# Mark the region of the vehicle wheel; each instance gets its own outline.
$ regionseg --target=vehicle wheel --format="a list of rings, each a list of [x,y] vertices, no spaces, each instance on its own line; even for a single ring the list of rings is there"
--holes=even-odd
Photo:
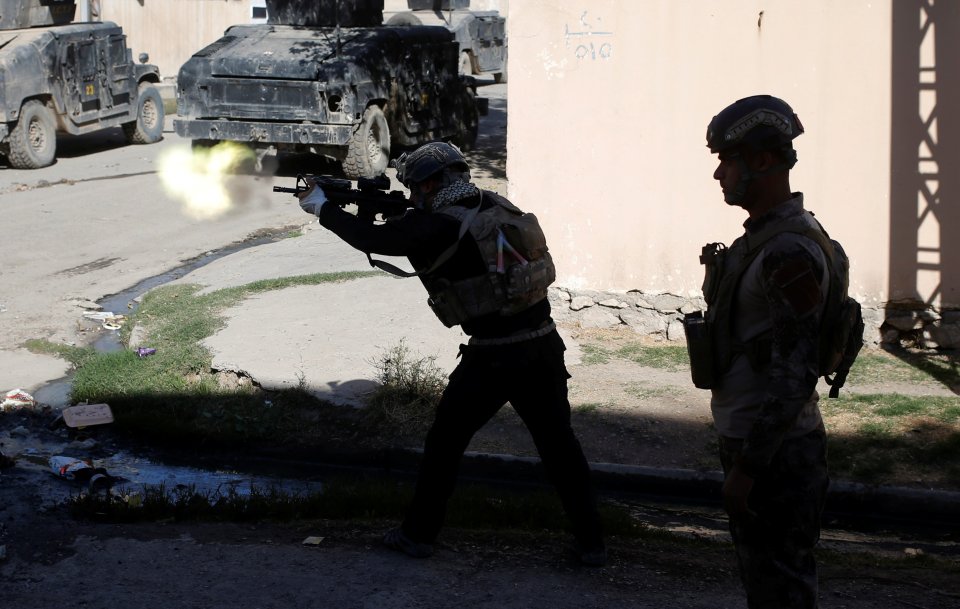
[[[56,123],[51,110],[38,100],[32,100],[25,103],[21,109],[19,120],[14,126],[9,136],[9,146],[8,159],[12,167],[19,169],[34,169],[49,166],[54,162],[56,150]]]
[[[122,125],[126,137],[129,142],[135,144],[147,144],[154,143],[162,139],[164,120],[164,110],[162,97],[156,87],[146,81],[138,86],[137,120]]]
[[[459,75],[473,75],[473,70],[472,61],[470,53],[465,51],[460,54],[460,60],[458,68]]]
[[[422,21],[412,12],[402,12],[394,15],[384,24],[388,26],[416,26],[423,25]]]
[[[347,154],[342,164],[345,175],[350,179],[357,179],[361,177],[374,177],[381,174],[386,170],[389,159],[390,149],[390,137],[389,128],[383,112],[378,106],[373,105],[367,108],[360,123],[356,128],[348,144]]]

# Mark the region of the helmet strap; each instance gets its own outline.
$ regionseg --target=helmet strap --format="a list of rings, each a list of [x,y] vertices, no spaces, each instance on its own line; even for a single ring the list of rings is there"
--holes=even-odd
[[[735,158],[737,162],[739,170],[739,179],[735,189],[724,193],[724,200],[729,205],[737,205],[742,202],[748,188],[749,184],[758,174],[749,169],[745,160],[741,154],[736,154]]]
[[[725,194],[724,200],[729,205],[737,205],[742,202],[751,181],[757,177],[761,177],[782,171],[791,170],[797,161],[796,151],[790,148],[781,151],[784,157],[784,161],[760,171],[754,171],[750,170],[742,154],[736,154],[737,163],[740,171],[740,176],[736,188],[732,191]]]

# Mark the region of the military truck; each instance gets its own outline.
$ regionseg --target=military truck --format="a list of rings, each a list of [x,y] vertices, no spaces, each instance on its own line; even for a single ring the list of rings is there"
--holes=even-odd
[[[77,135],[119,126],[131,143],[144,144],[156,142],[162,138],[164,111],[160,93],[154,85],[160,82],[159,70],[142,55],[140,64],[135,64],[121,28],[112,22],[73,23],[76,7],[74,0],[0,0],[0,152],[13,168],[32,169],[52,165],[56,156],[56,134],[60,132]]]
[[[386,15],[386,24],[391,26],[426,25],[436,25],[446,27],[452,31],[460,47],[460,58],[459,73],[476,75],[491,74],[497,83],[506,82],[507,70],[506,20],[496,11],[469,11],[470,0],[407,0],[408,10]]]
[[[344,175],[352,179],[381,175],[393,155],[428,141],[448,140],[468,149],[476,139],[479,117],[475,79],[458,75],[458,45],[449,29],[430,26],[399,28],[383,26],[383,0],[267,0],[267,24],[232,25],[218,40],[193,55],[179,70],[177,82],[178,119],[174,121],[175,131],[199,148],[225,141],[240,142],[255,150],[259,166],[268,153],[313,153],[341,162]]]

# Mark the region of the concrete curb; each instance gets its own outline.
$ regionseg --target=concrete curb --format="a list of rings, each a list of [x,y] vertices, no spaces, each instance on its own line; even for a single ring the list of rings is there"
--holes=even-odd
[[[960,525],[960,492],[899,487],[873,486],[841,480],[832,480],[828,492],[826,511],[835,514],[853,514],[888,519],[926,520],[929,524],[938,523]],[[698,503],[719,505],[723,476],[720,471],[705,471],[657,468],[604,463],[590,463],[594,482],[599,491],[620,492],[693,501]],[[539,458],[471,453],[466,455],[461,469],[465,474],[514,480],[522,478],[544,480]]]
[[[873,486],[835,479],[830,485],[825,508],[827,515],[854,519],[858,522],[870,520],[922,522],[926,526],[941,527],[949,531],[960,526],[960,492],[896,487]],[[591,463],[592,478],[598,492],[612,494],[621,493],[649,498],[651,502],[675,502],[719,507],[723,477],[721,472],[663,468],[605,463]],[[547,483],[539,458],[469,452],[464,455],[460,468],[460,480],[498,484],[544,487]],[[378,452],[352,455],[342,454],[329,454],[309,463],[302,461],[294,463],[280,458],[271,461],[289,471],[290,467],[304,467],[315,473],[319,469],[358,469],[415,477],[422,453],[420,449],[393,449]]]
[[[922,520],[928,525],[942,524],[951,527],[960,526],[960,492],[885,486],[873,486],[841,480],[831,480],[824,512],[828,514],[887,520]],[[594,484],[600,492],[621,492],[665,499],[672,499],[719,507],[723,478],[721,471],[703,471],[680,469],[668,469],[605,463],[590,463]],[[461,468],[464,475],[514,481],[544,481],[540,459],[516,456],[467,453]],[[420,451],[410,451],[418,456]]]

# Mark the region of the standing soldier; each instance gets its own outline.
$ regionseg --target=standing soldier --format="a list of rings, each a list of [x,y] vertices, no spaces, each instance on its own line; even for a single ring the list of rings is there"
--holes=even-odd
[[[720,456],[725,475],[723,495],[749,609],[818,607],[817,569],[813,549],[819,538],[821,515],[828,483],[825,431],[818,405],[819,352],[821,323],[831,281],[831,257],[843,255],[841,248],[835,252],[820,224],[804,209],[803,194],[791,192],[788,173],[798,160],[791,141],[804,131],[799,119],[787,103],[769,95],[757,95],[736,101],[713,118],[707,129],[707,145],[720,159],[713,176],[720,184],[726,204],[743,208],[750,217],[744,222],[745,233],[727,249],[718,243],[705,246],[701,261],[707,268],[703,294],[708,304],[705,327],[698,334],[686,319],[694,383],[712,390],[711,409],[719,436]]]
[[[412,209],[379,225],[346,212],[336,205],[328,205],[319,185],[299,194],[302,209],[318,216],[321,224],[364,253],[408,257],[428,293],[431,309],[446,326],[460,325],[470,340],[460,347],[460,359],[438,404],[435,420],[427,435],[413,501],[401,526],[387,532],[383,540],[388,547],[418,558],[431,555],[456,481],[460,461],[473,435],[509,400],[532,435],[549,479],[553,482],[573,526],[579,560],[589,566],[603,565],[606,555],[587,462],[571,426],[563,342],[551,317],[546,291],[556,274],[536,217],[522,212],[503,197],[472,185],[466,160],[455,146],[434,141],[398,158],[398,179],[410,189]],[[396,272],[380,260],[379,267]]]

